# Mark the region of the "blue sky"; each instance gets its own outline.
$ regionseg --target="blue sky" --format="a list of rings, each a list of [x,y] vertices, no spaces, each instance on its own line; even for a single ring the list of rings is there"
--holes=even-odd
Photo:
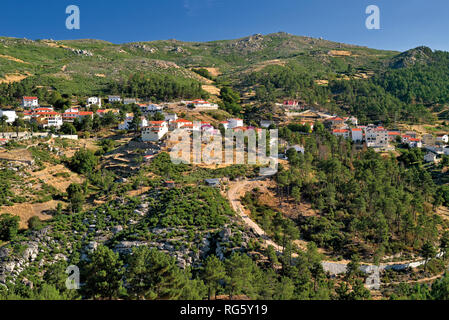
[[[0,0],[0,35],[33,39],[51,38],[55,40],[89,38],[106,40],[115,43],[169,39],[175,39],[187,41],[203,41],[239,38],[257,33],[265,34],[281,31],[293,34],[324,38],[329,40],[366,46],[374,48],[403,51],[421,45],[426,45],[434,49],[449,51],[449,1],[445,0],[272,0],[131,0],[124,1],[87,0]],[[68,16],[65,12],[66,7],[73,4],[79,6],[81,13],[81,30],[66,30],[65,21]],[[376,5],[380,8],[381,30],[368,30],[365,26],[366,15],[365,10],[368,5]]]

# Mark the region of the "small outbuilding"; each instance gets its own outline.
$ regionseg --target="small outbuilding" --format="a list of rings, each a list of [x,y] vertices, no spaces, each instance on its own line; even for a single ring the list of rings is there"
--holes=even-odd
[[[221,184],[219,179],[206,179],[205,181],[206,185],[210,186],[211,187],[220,187]]]

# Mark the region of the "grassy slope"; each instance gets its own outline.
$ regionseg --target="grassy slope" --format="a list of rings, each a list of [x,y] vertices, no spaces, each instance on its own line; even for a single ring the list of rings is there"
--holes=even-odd
[[[120,80],[136,72],[169,74],[191,78],[198,78],[188,69],[192,67],[218,67],[223,74],[224,79],[235,80],[245,73],[253,71],[256,67],[277,59],[282,63],[295,62],[318,77],[328,78],[346,68],[349,63],[358,68],[378,69],[397,53],[388,51],[382,51],[305,37],[295,36],[283,33],[278,33],[265,36],[253,36],[241,39],[201,43],[172,40],[134,43],[118,45],[98,40],[51,41],[43,40],[34,41],[24,39],[0,38],[0,55],[10,56],[24,61],[24,63],[0,57],[0,77],[10,74],[35,75],[42,79],[43,84],[52,85],[60,89],[70,89],[74,87],[80,92],[99,91],[109,79]],[[331,50],[343,50],[351,52],[351,56],[334,57],[327,54]],[[90,51],[93,56],[75,54],[71,49],[78,49]]]

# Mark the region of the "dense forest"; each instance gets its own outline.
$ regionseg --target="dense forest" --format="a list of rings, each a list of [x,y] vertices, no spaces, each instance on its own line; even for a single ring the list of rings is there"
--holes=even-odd
[[[158,75],[154,74],[150,76],[138,75],[132,76],[124,82],[118,84],[114,82],[110,86],[108,91],[112,94],[120,94],[127,97],[134,97],[152,101],[169,101],[175,99],[183,99],[204,98],[208,98],[208,93],[202,90],[201,85],[198,81],[166,75]]]
[[[346,140],[336,138],[323,129],[322,125],[316,124],[314,134],[307,136],[293,132],[288,128],[282,128],[280,132],[281,136],[293,142],[301,141],[305,146],[306,151],[305,156],[292,151],[288,152],[290,168],[281,170],[277,176],[280,197],[293,199],[298,202],[305,201],[310,202],[319,215],[310,217],[303,217],[298,223],[303,237],[346,257],[356,254],[372,259],[387,254],[393,254],[403,251],[417,252],[427,243],[437,244],[440,236],[437,230],[448,225],[433,211],[445,201],[447,188],[438,185],[423,164],[424,155],[419,149],[405,150],[399,159],[392,155],[384,157],[369,149],[365,151],[358,151]]]
[[[105,84],[105,88],[100,91],[90,91],[91,95],[99,94],[103,96],[110,94],[118,94],[127,97],[134,97],[146,100],[156,101],[168,101],[178,99],[208,98],[208,93],[202,90],[200,82],[190,79],[166,75],[160,75],[154,74],[149,76],[135,75],[122,82],[108,80]],[[19,106],[23,96],[37,96],[42,104],[49,103],[57,108],[71,105],[70,104],[69,98],[80,93],[69,90],[59,90],[58,83],[52,83],[42,82],[40,77],[31,77],[22,81],[8,84],[4,83],[0,85],[0,105],[8,105]],[[85,103],[82,99],[80,102]]]
[[[389,123],[397,121],[405,121],[413,123],[424,122],[430,123],[435,120],[431,107],[449,102],[449,74],[448,70],[449,53],[437,51],[433,52],[427,48],[417,48],[410,51],[397,58],[394,66],[389,66],[375,70],[374,75],[366,79],[354,77],[359,72],[365,72],[364,68],[356,70],[349,63],[346,70],[334,75],[312,74],[307,72],[300,66],[294,63],[290,63],[285,66],[272,65],[266,67],[262,70],[250,74],[240,82],[242,88],[255,88],[255,100],[263,102],[274,102],[283,98],[294,98],[301,99],[305,104],[326,109],[330,111],[355,115],[363,122],[374,121]],[[427,53],[425,60],[414,59],[412,65],[404,65],[408,56],[413,55],[417,51],[423,51]],[[324,78],[330,82],[327,86],[316,84]]]

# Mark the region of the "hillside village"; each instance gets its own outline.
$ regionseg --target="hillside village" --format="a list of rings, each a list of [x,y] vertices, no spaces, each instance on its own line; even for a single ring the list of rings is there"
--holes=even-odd
[[[154,280],[159,291],[145,294],[152,299],[232,299],[234,295],[246,299],[393,299],[406,297],[421,283],[423,292],[445,278],[449,248],[449,167],[448,106],[441,91],[434,104],[419,96],[419,87],[411,99],[381,88],[379,76],[414,55],[429,54],[424,47],[404,53],[381,51],[281,33],[266,36],[258,35],[229,42],[204,44],[175,41],[117,45],[93,41],[67,42],[0,39],[0,52],[7,53],[17,43],[32,47],[39,52],[53,51],[68,59],[67,65],[55,64],[56,75],[46,82],[35,75],[18,82],[0,84],[0,178],[4,180],[0,191],[0,253],[0,297],[15,293],[33,298],[47,283],[65,298],[98,299],[105,294],[93,284],[103,281],[91,262],[98,258],[109,260],[106,274],[121,274],[111,298],[133,299],[142,294],[134,284],[138,262],[132,255],[147,259],[146,268],[161,263],[176,281]],[[168,153],[173,149],[170,133],[183,129],[193,141],[197,133],[259,133],[264,129],[278,129],[278,171],[273,176],[259,176],[263,164],[202,163],[174,164]],[[83,290],[71,294],[54,278],[72,264],[83,267]],[[304,69],[303,58],[309,56],[317,70]],[[18,64],[28,73],[28,64],[6,59]],[[205,274],[205,270],[220,270],[220,275]],[[120,79],[114,77],[126,68]]]
[[[448,135],[435,136],[431,134],[427,134],[420,136],[415,132],[411,131],[402,132],[396,129],[387,129],[380,125],[369,124],[360,126],[356,117],[341,117],[300,107],[297,100],[285,100],[281,105],[289,112],[296,109],[295,117],[299,119],[298,123],[304,125],[308,124],[313,131],[314,121],[322,122],[335,136],[350,140],[356,144],[361,145],[365,144],[368,148],[372,148],[378,152],[395,151],[394,145],[399,143],[412,148],[422,148],[428,152],[425,159],[429,162],[437,162],[440,155],[449,155],[449,139]],[[121,130],[140,129],[142,142],[156,142],[162,140],[168,132],[177,129],[183,129],[188,131],[217,132],[221,125],[224,129],[241,130],[256,130],[255,126],[244,126],[243,119],[233,118],[217,123],[214,127],[210,122],[200,121],[191,121],[181,118],[175,113],[166,112],[168,104],[138,103],[136,99],[125,98],[123,99],[119,96],[110,96],[103,100],[111,105],[122,102],[126,105],[135,104],[140,108],[142,114],[136,124],[133,113],[126,113],[123,120],[116,129]],[[24,111],[19,114],[12,110],[0,110],[0,115],[5,123],[13,124],[19,117],[24,120],[35,123],[42,129],[48,129],[53,128],[59,131],[64,123],[72,123],[76,120],[82,122],[84,118],[94,119],[94,114],[102,118],[105,114],[119,116],[120,110],[113,108],[101,109],[103,99],[99,97],[91,97],[87,98],[85,110],[78,106],[73,106],[61,113],[55,112],[53,107],[49,106],[41,107],[37,97],[23,97],[22,104]],[[219,105],[203,100],[195,100],[191,101],[179,101],[179,105],[185,106],[186,114],[189,110],[202,111],[218,110]],[[270,120],[260,120],[260,128],[268,128],[272,125],[276,126],[277,122]],[[4,144],[15,138],[13,134],[4,134],[0,142]],[[148,120],[147,116],[154,117],[156,114],[160,120],[154,121]],[[89,111],[93,105],[97,111]]]

